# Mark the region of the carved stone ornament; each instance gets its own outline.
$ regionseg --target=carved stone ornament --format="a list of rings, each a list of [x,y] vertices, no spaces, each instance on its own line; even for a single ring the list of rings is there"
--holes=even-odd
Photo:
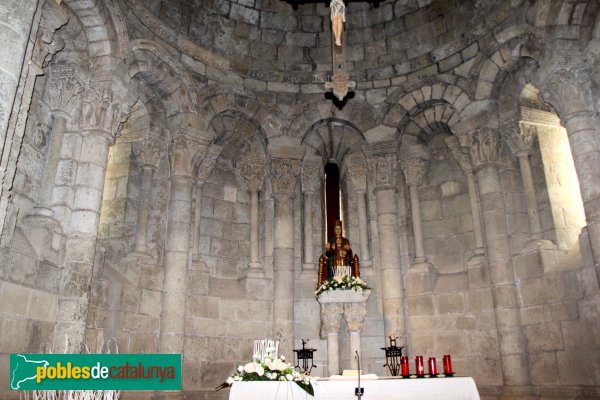
[[[90,82],[87,88],[82,108],[82,127],[87,130],[98,130],[103,131],[114,137],[118,136],[119,129],[122,122],[124,122],[132,105],[134,99],[129,96],[126,89],[119,83],[115,80],[109,80]]]
[[[190,137],[182,134],[178,134],[172,139],[170,147],[170,152],[171,176],[184,176],[193,177],[195,172],[196,160],[202,160],[204,157],[208,148],[207,144]]]
[[[83,78],[79,72],[77,66],[72,64],[66,65],[54,65],[51,67],[50,78],[48,79],[45,92],[50,110],[54,112],[61,112],[70,116],[74,116],[76,112],[81,108],[81,103],[83,98],[84,90]]]
[[[512,123],[509,125],[504,125],[501,129],[505,141],[514,155],[517,156],[530,154],[537,129],[536,131],[536,125],[520,122],[518,123]]]
[[[376,189],[390,189],[395,188],[397,180],[397,171],[398,167],[397,152],[397,142],[393,141],[385,141],[376,143],[363,147],[363,152],[366,156],[368,161],[369,174],[374,184]]]
[[[317,160],[304,160],[302,164],[301,175],[302,191],[312,193],[318,192],[321,186],[324,173],[324,169],[320,158]]]
[[[300,170],[300,161],[292,159],[282,159],[272,158],[269,164],[269,174],[271,181],[274,194],[293,194],[296,186],[298,174]]]
[[[345,157],[342,167],[342,176],[345,176],[356,190],[366,190],[366,175],[367,171],[366,164],[366,160],[362,154],[354,153],[350,155]]]
[[[141,166],[151,166],[155,168],[157,167],[162,153],[164,149],[164,143],[157,138],[148,138],[145,142],[138,155]]]
[[[201,161],[198,167],[197,178],[199,183],[204,183],[213,170],[217,160],[223,149],[221,146],[216,145],[212,144],[206,149],[206,153],[204,157]]]
[[[431,153],[429,149],[422,145],[409,145],[400,147],[400,164],[405,176],[408,185],[418,185],[422,177],[426,172],[429,161],[431,158]]]
[[[502,147],[502,143],[497,130],[491,128],[485,127],[477,130],[471,135],[471,144],[469,148],[470,153],[475,169],[479,169],[490,164],[496,164],[500,162],[500,156]]]
[[[469,156],[468,151],[460,145],[458,138],[455,136],[450,136],[445,139],[445,141],[453,157],[465,173],[472,172],[472,165]]]
[[[266,173],[266,160],[259,157],[243,157],[236,163],[235,172],[237,178],[241,185],[251,191],[261,191]]]
[[[344,303],[344,317],[346,321],[348,326],[348,330],[352,332],[357,332],[361,331],[364,319],[366,315],[366,303]]]
[[[341,324],[342,315],[344,308],[342,303],[326,303],[321,305],[321,319],[324,329],[326,333],[339,333]]]

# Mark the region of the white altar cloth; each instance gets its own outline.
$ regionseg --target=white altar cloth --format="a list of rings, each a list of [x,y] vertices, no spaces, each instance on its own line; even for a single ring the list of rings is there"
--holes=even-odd
[[[366,380],[360,382],[364,390],[363,400],[393,400],[397,399],[408,400],[412,399],[419,400],[481,400],[473,379],[469,377],[459,377],[445,378],[402,379],[390,379]],[[229,400],[311,400],[314,398],[309,395],[296,384],[292,382],[235,382],[230,390]],[[314,386],[315,400],[355,400],[354,389],[357,385],[356,379],[345,380],[318,380]]]

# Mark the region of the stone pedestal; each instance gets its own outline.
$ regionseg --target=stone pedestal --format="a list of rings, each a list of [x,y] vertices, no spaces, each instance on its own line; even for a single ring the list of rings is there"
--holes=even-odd
[[[319,296],[318,301],[321,305],[321,318],[327,338],[328,368],[328,375],[340,374],[339,359],[339,333],[341,320],[342,316],[346,319],[348,326],[350,338],[350,352],[349,357],[352,362],[352,369],[357,369],[356,354],[361,355],[361,336],[362,325],[366,312],[366,302],[371,292],[370,290],[363,292],[357,292],[350,290],[336,290],[323,293]]]

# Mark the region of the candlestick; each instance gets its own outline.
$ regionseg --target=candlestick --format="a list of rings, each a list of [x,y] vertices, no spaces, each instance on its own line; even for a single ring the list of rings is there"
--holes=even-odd
[[[429,375],[432,377],[436,377],[437,375],[437,370],[436,361],[435,357],[430,357],[428,361],[429,371]]]
[[[454,373],[452,369],[451,355],[444,355],[443,358],[444,374],[448,376],[452,376]]]
[[[404,377],[409,377],[410,375],[409,364],[408,357],[406,356],[402,356],[401,359],[401,375]]]
[[[417,377],[423,377],[424,375],[424,371],[423,356],[416,356],[415,361],[416,371]]]

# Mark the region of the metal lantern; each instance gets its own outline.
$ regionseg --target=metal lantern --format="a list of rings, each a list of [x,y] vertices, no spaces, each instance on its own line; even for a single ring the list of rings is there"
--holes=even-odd
[[[398,376],[400,372],[402,351],[402,347],[396,347],[396,338],[392,338],[392,336],[389,337],[390,343],[390,347],[380,348],[385,351],[386,359],[386,363],[383,367],[387,366],[392,376]]]
[[[306,375],[310,375],[310,373],[313,367],[316,367],[313,362],[313,353],[318,350],[314,349],[310,349],[304,348],[309,339],[302,339],[302,349],[294,349],[293,352],[295,352],[297,361],[295,367],[297,368],[301,368]],[[302,367],[300,367],[300,363],[302,360]]]

